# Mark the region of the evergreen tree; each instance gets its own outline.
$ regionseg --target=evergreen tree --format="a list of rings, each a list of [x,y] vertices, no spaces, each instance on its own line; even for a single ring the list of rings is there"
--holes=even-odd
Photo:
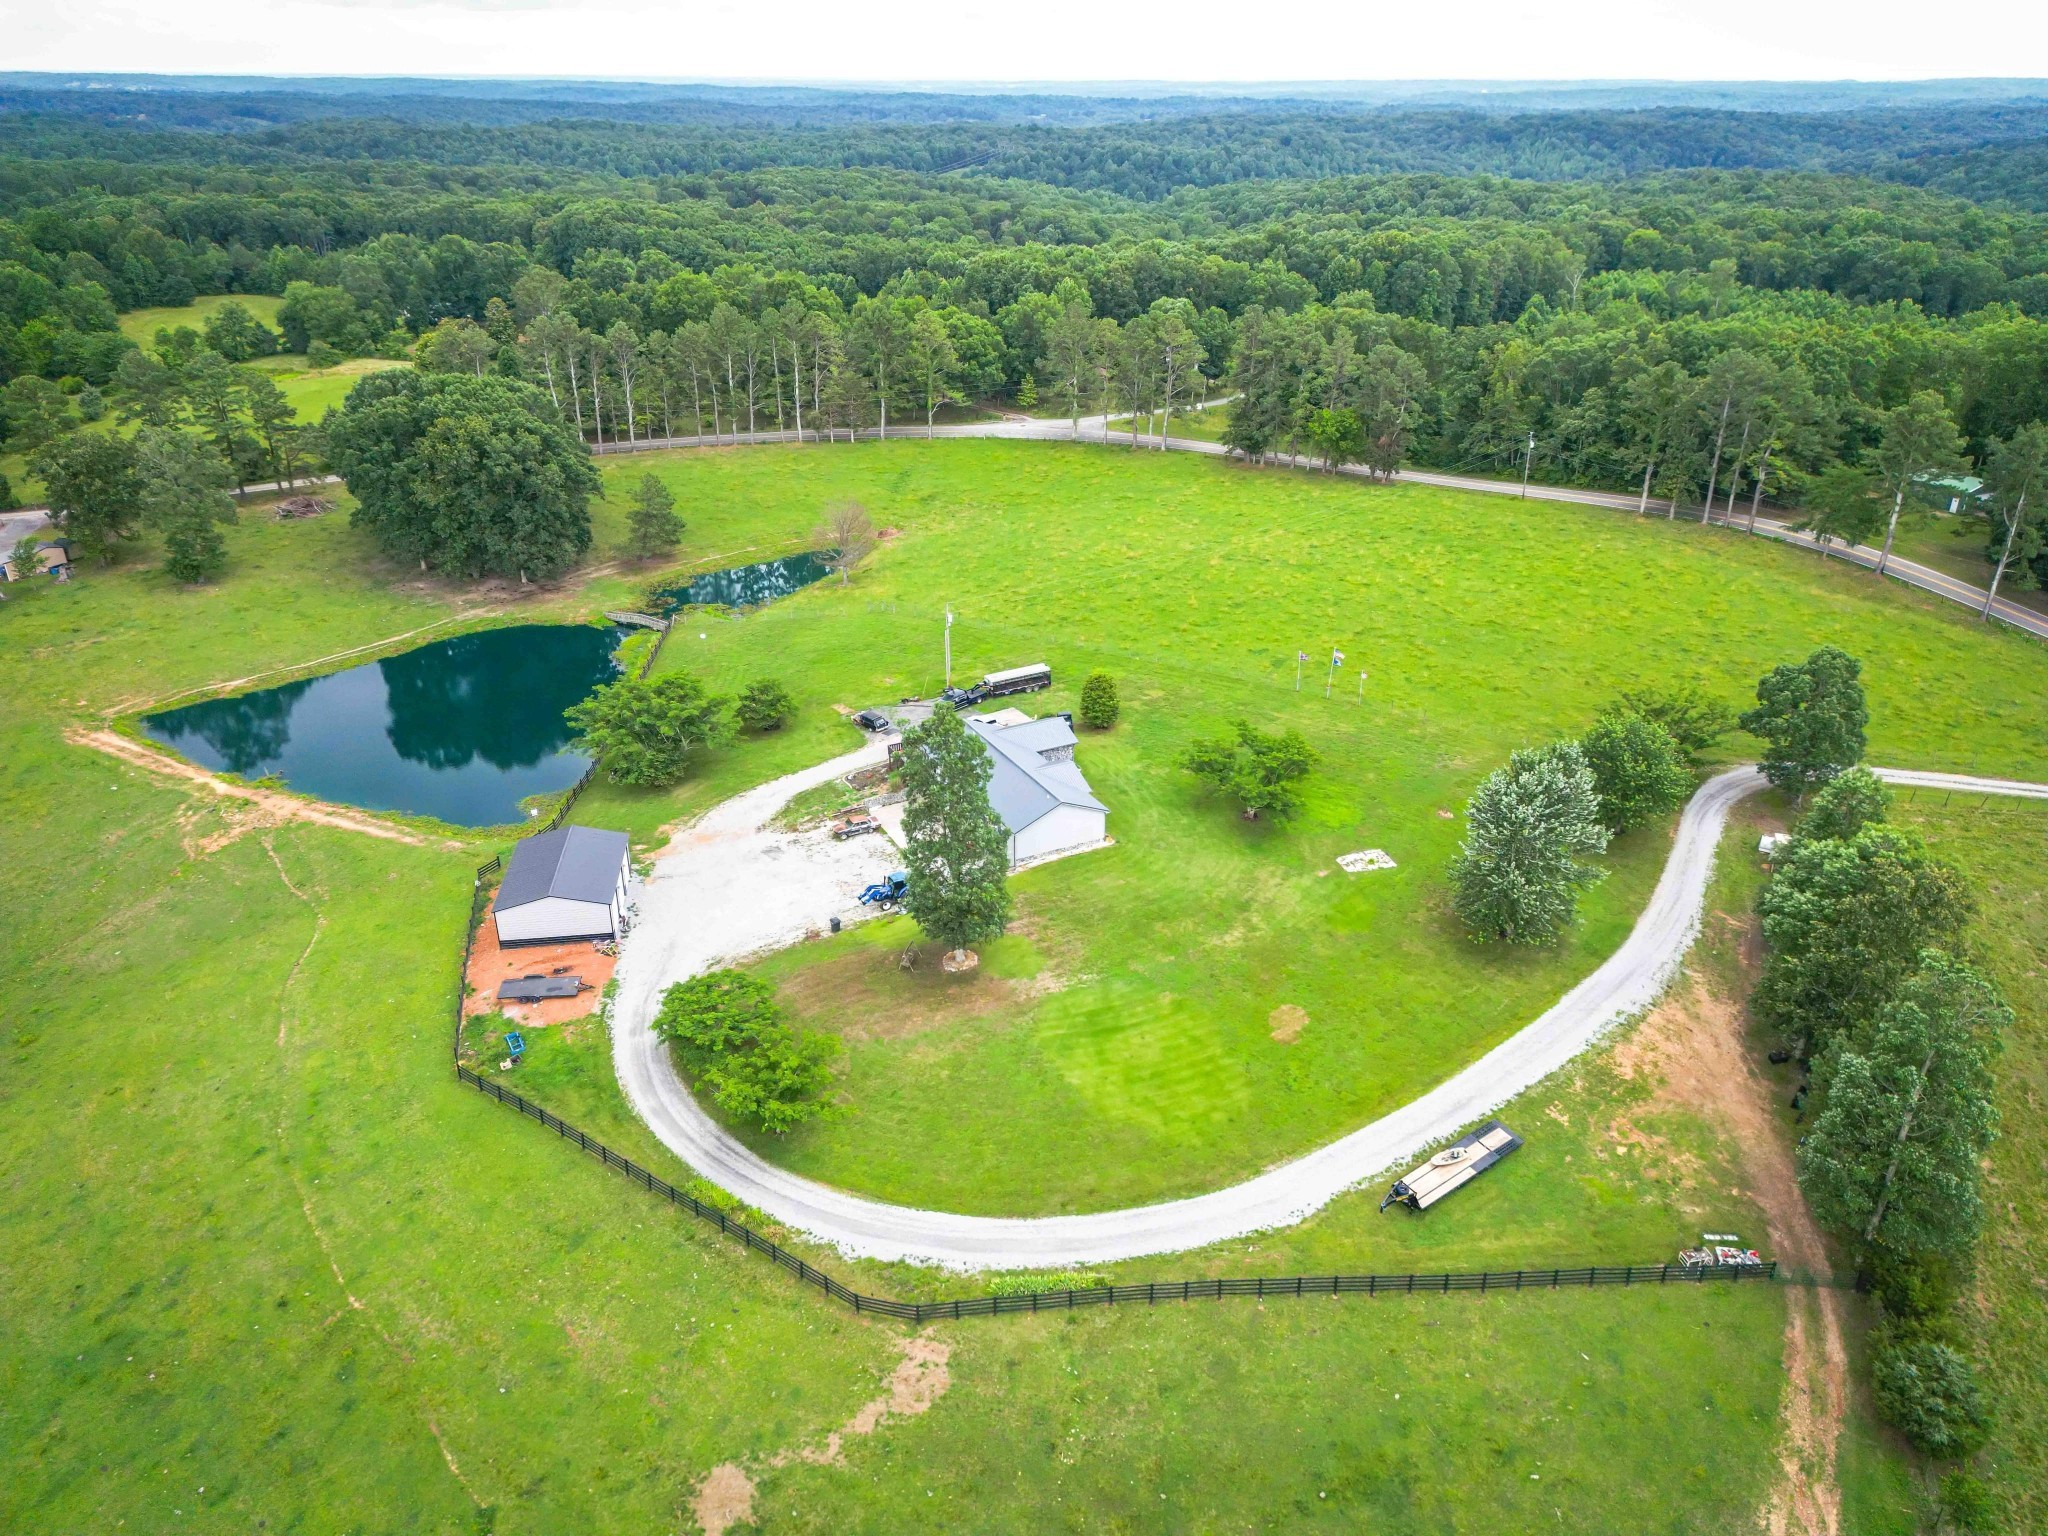
[[[1772,785],[1797,795],[1832,778],[1862,760],[1868,716],[1860,679],[1860,662],[1833,646],[1822,646],[1804,662],[1777,666],[1757,684],[1758,706],[1740,716],[1740,727],[1768,743],[1761,767]]]
[[[1109,730],[1116,724],[1120,716],[1120,702],[1116,682],[1110,673],[1096,670],[1085,679],[1079,700],[1078,717],[1084,726],[1097,730]]]
[[[1961,1255],[1974,1244],[1982,1221],[1981,1164],[1997,1129],[1991,1065],[2012,1015],[1992,984],[1966,964],[1934,949],[1920,955],[1918,971],[1871,1022],[1836,1039],[1814,1067],[1824,1106],[1798,1149],[1799,1178],[1819,1219],[1866,1246],[1881,1243],[1893,1250]]]
[[[137,473],[141,488],[139,507],[143,523],[160,531],[165,541],[165,569],[173,578],[191,585],[211,580],[225,571],[227,551],[219,525],[237,521],[237,508],[225,489],[230,480],[225,466],[207,445],[177,430],[149,428],[136,435]]]
[[[966,727],[956,711],[942,706],[905,736],[899,760],[907,797],[904,821],[908,883],[904,906],[929,937],[956,954],[1004,932],[1012,909],[1007,882],[1009,833],[988,800],[993,765],[986,745]]]
[[[676,514],[674,495],[659,477],[649,472],[643,476],[634,490],[629,508],[627,549],[630,557],[639,560],[650,560],[673,554],[680,545],[684,524]]]
[[[1454,910],[1478,938],[1533,944],[1555,940],[1575,919],[1577,890],[1598,880],[1599,871],[1580,862],[1578,855],[1603,851],[1608,843],[1593,774],[1578,744],[1568,741],[1514,753],[1506,767],[1489,774],[1467,807],[1468,835],[1451,867]]]

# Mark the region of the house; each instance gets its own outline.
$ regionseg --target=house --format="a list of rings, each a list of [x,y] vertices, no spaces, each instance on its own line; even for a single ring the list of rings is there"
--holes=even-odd
[[[72,562],[70,540],[62,538],[38,543],[36,564],[41,572],[61,581],[69,580]],[[21,580],[26,573],[19,569],[19,562],[10,556],[5,562],[4,573],[8,581]]]
[[[500,946],[617,938],[623,933],[630,862],[628,838],[623,833],[578,826],[567,826],[519,842],[511,855],[492,910]]]
[[[1069,719],[1061,714],[1033,720],[1012,708],[994,714],[965,717],[969,727],[983,742],[994,762],[988,798],[1010,833],[1009,850],[1013,866],[1105,841],[1107,807],[1095,797],[1073,759],[1077,739]]]

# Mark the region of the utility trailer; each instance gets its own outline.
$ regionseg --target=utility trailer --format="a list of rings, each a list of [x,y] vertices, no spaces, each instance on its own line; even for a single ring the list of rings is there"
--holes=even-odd
[[[992,698],[1044,690],[1052,686],[1053,674],[1049,665],[1043,662],[986,674],[974,688],[947,688],[941,696],[957,710],[964,711]]]
[[[1498,1119],[1493,1119],[1431,1157],[1428,1161],[1394,1183],[1378,1209],[1382,1211],[1395,1202],[1421,1212],[1464,1185],[1524,1143]]]

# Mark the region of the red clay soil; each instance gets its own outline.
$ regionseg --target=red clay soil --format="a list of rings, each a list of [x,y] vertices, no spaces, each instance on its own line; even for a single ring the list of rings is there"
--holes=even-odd
[[[527,1026],[555,1024],[587,1016],[593,1012],[615,965],[615,958],[597,952],[590,942],[582,941],[500,948],[493,918],[487,913],[475,936],[467,976],[470,990],[464,1001],[464,1016],[501,1012]],[[563,965],[571,974],[589,985],[572,998],[551,999],[537,1003],[498,1003],[497,992],[501,982],[531,975],[548,975]]]

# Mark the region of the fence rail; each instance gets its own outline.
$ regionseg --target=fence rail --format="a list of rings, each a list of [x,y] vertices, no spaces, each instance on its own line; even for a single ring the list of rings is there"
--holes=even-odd
[[[710,1224],[856,1312],[881,1315],[921,1325],[929,1321],[1077,1309],[1086,1306],[1192,1301],[1205,1299],[1514,1291],[1596,1287],[1686,1284],[1776,1278],[1775,1260],[1753,1267],[1702,1267],[1667,1264],[1575,1267],[1488,1272],[1225,1277],[1072,1288],[1004,1295],[988,1294],[929,1302],[909,1302],[859,1293],[716,1207],[692,1196],[517,1093],[457,1063],[457,1079],[549,1129],[660,1198]]]

